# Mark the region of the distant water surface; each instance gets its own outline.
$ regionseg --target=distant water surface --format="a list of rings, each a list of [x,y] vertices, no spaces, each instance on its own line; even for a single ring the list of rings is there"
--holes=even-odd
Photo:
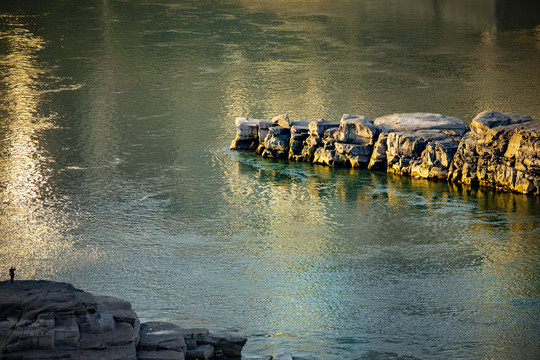
[[[268,118],[287,111],[292,118],[338,120],[344,112],[376,117],[396,112],[436,112],[470,121],[483,109],[524,113],[540,119],[540,27],[538,2],[481,0],[237,1],[19,1],[5,0],[0,3],[0,265],[17,267],[17,278],[65,281],[92,293],[112,295],[129,300],[143,321],[164,319],[181,325],[239,332],[249,337],[245,354],[277,354],[283,352],[322,359],[531,359],[540,357],[540,198],[393,176],[382,173],[269,160],[227,149],[235,133],[234,116]]]

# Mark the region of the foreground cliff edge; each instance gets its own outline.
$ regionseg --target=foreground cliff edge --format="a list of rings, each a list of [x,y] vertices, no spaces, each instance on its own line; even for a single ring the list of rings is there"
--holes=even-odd
[[[229,148],[236,150],[248,150],[269,158],[286,158],[297,161],[305,161],[333,166],[365,168],[428,179],[436,179],[473,185],[478,185],[526,194],[540,195],[540,122],[527,115],[486,111],[476,115],[469,128],[462,120],[438,114],[424,113],[392,114],[372,120],[364,116],[345,114],[339,122],[298,120],[290,121],[288,114],[279,115],[270,120],[236,118],[237,133]]]
[[[101,359],[106,360],[153,360],[214,359],[224,360],[241,358],[241,351],[247,339],[234,333],[211,332],[203,328],[183,328],[168,322],[150,322],[141,324],[130,303],[114,297],[98,296],[76,289],[71,284],[46,281],[17,281],[13,284],[7,281],[0,283],[0,359],[5,360]]]

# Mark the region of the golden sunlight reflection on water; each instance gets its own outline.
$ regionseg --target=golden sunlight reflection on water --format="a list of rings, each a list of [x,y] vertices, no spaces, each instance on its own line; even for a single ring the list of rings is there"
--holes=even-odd
[[[55,114],[46,115],[40,112],[42,96],[39,90],[40,78],[49,75],[47,69],[39,63],[37,54],[44,46],[43,39],[31,33],[17,17],[2,16],[2,20],[12,22],[12,29],[0,34],[0,38],[7,43],[8,50],[0,55],[0,63],[8,72],[4,74],[5,90],[0,100],[5,116],[0,128],[0,139],[3,155],[0,161],[0,198],[1,212],[0,231],[3,235],[0,248],[0,256],[17,267],[17,278],[32,278],[49,277],[61,268],[70,268],[83,258],[86,263],[97,256],[91,252],[81,253],[74,251],[72,241],[64,236],[65,213],[57,210],[55,202],[61,195],[55,194],[49,183],[54,167],[40,143],[39,138],[43,132],[53,129]],[[65,259],[59,262],[60,257]]]

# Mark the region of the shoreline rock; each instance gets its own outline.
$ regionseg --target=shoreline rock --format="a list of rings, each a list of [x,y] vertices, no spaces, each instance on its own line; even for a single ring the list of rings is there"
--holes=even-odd
[[[493,188],[500,190],[535,195],[540,195],[540,122],[526,115],[486,111],[476,115],[469,128],[462,120],[440,114],[422,113],[393,114],[377,118],[373,121],[365,116],[345,114],[339,122],[325,121],[290,120],[288,114],[279,115],[270,121],[241,118],[236,119],[237,135],[229,147],[234,150],[249,150],[268,158],[279,158],[323,164],[334,167],[358,167],[427,179],[434,179]]]
[[[21,280],[12,284],[8,281],[0,282],[0,360],[11,360],[99,359],[108,360],[182,360],[186,359],[215,360],[241,359],[241,351],[247,339],[239,334],[220,332],[212,332],[204,328],[182,328],[174,324],[165,322],[150,322],[141,324],[130,303],[117,298],[105,296],[96,296],[75,288],[71,284],[58,282]]]

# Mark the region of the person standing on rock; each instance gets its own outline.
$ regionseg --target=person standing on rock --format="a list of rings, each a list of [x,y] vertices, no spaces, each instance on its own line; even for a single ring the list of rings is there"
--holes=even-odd
[[[10,277],[11,279],[11,283],[14,283],[15,271],[16,270],[14,266],[10,266],[12,267],[9,270]]]

